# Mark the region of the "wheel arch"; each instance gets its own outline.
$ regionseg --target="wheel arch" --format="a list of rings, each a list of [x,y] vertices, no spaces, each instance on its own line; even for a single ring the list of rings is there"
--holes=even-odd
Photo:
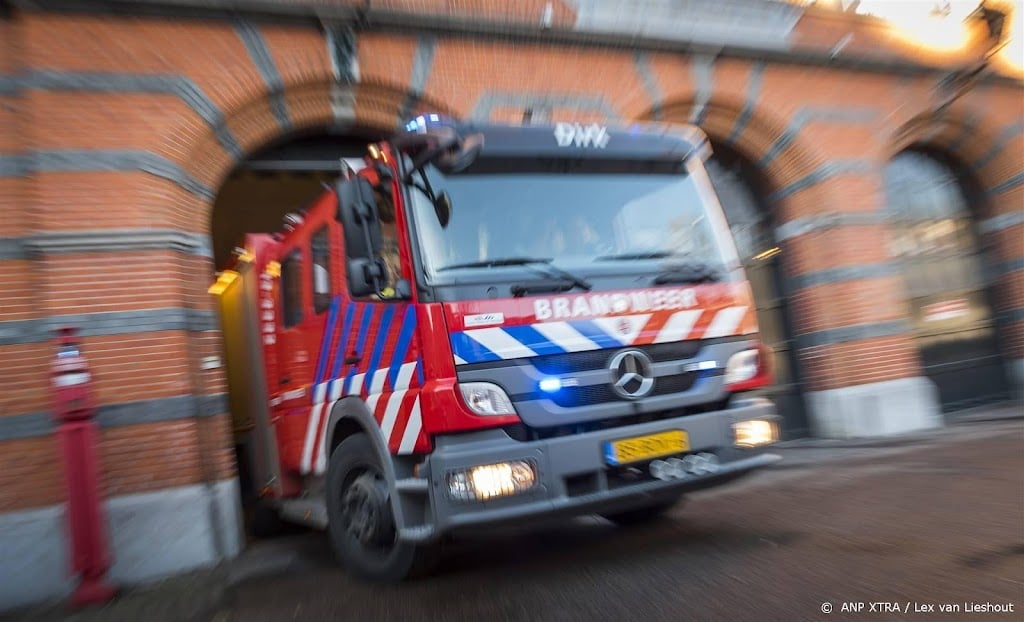
[[[347,397],[338,401],[331,410],[327,425],[326,456],[328,464],[336,448],[346,439],[358,433],[365,433],[374,449],[390,489],[390,501],[397,528],[401,530],[406,527],[402,505],[397,490],[396,482],[402,475],[397,474],[395,458],[389,451],[379,426],[363,400],[356,397]]]

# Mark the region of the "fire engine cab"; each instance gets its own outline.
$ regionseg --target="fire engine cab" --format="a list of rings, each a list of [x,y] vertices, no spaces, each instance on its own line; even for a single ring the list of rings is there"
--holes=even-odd
[[[704,164],[711,148],[701,131],[688,126],[478,125],[424,114],[386,142],[371,144],[363,159],[343,161],[338,180],[274,234],[249,234],[210,290],[220,301],[232,410],[243,451],[240,467],[264,506],[285,520],[325,528],[341,564],[366,579],[396,581],[421,569],[443,539],[464,530],[593,513],[620,524],[643,522],[668,510],[689,491],[723,484],[779,460],[766,449],[779,438],[774,404],[750,392],[771,383],[768,358],[758,338],[752,295]]]

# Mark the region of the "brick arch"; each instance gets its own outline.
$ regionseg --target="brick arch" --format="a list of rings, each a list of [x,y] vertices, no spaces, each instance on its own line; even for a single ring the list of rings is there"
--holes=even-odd
[[[250,96],[225,112],[223,119],[214,127],[204,126],[198,132],[195,120],[183,122],[167,134],[168,141],[185,147],[176,150],[184,153],[183,161],[185,170],[215,195],[205,201],[197,197],[193,204],[193,219],[207,220],[217,191],[238,162],[235,155],[245,157],[260,150],[268,144],[293,134],[314,129],[335,127],[339,125],[380,131],[385,134],[395,130],[401,112],[413,114],[428,110],[452,115],[451,106],[426,98],[416,98],[413,110],[405,111],[411,96],[403,86],[371,77],[351,86],[338,84],[332,76],[312,76],[293,82],[285,82],[281,90],[254,89]],[[272,98],[283,95],[287,103],[292,127],[284,131],[272,113]],[[219,134],[227,129],[237,140],[241,154],[232,154],[223,146]],[[333,104],[340,104],[349,110],[340,118],[334,113]],[[182,141],[180,136],[196,136],[192,141]]]
[[[978,222],[976,231],[992,280],[989,284],[1000,338],[1004,353],[1016,367],[1011,372],[1018,391],[1024,391],[1024,321],[1021,317],[1024,306],[1024,272],[1019,267],[1024,261],[1024,220],[1020,216],[1022,184],[1013,178],[1007,179],[1007,172],[1020,169],[1019,150],[1007,145],[1002,138],[1022,125],[1020,119],[1001,127],[989,118],[977,120],[961,112],[949,112],[938,117],[925,114],[912,118],[894,132],[888,146],[887,161],[908,148],[921,147],[946,156],[960,168],[959,174],[969,176],[978,186],[980,202],[970,205]]]
[[[939,115],[924,113],[911,118],[892,131],[884,142],[884,156],[886,162],[910,147],[923,147],[943,153],[969,170],[975,162],[998,142],[998,130],[990,120],[976,118],[960,110]],[[998,169],[1003,160],[1012,159],[1012,150],[1003,150],[995,159],[991,166],[972,171],[978,182],[988,187],[996,185],[1003,180],[994,178],[993,171]]]
[[[902,333],[844,341],[820,341],[822,335],[849,327],[893,323],[905,320],[910,310],[899,302],[904,287],[900,278],[867,276],[830,284],[831,275],[857,269],[859,263],[879,263],[885,261],[888,232],[884,225],[843,224],[845,220],[871,219],[879,204],[863,204],[858,214],[851,214],[846,181],[851,176],[874,184],[875,166],[845,170],[830,168],[843,163],[830,161],[826,147],[815,143],[813,133],[789,131],[790,120],[765,109],[724,100],[716,95],[711,97],[698,124],[713,141],[724,143],[756,165],[771,151],[770,164],[761,171],[770,194],[768,202],[779,247],[783,249],[781,261],[793,292],[787,297],[795,331],[796,347],[806,386],[812,395],[857,384],[912,377],[920,371],[915,347],[908,334]],[[696,102],[687,96],[662,107],[660,118],[668,122],[688,122]],[[880,349],[888,352],[900,363],[882,371],[869,368],[872,354]],[[812,411],[823,408],[814,399],[807,402]],[[858,301],[869,301],[883,298],[885,305]],[[740,118],[745,118],[741,131],[735,131]]]
[[[277,95],[261,88],[253,89],[249,97],[224,112],[224,118],[214,127],[187,122],[167,133],[165,140],[180,155],[181,168],[203,187],[203,191],[182,196],[174,207],[193,233],[209,235],[217,192],[240,159],[258,151],[269,143],[295,133],[343,124],[389,132],[395,130],[399,113],[409,106],[410,98],[406,89],[371,81],[348,86],[337,84],[332,77],[315,76],[309,79],[284,84],[283,95],[286,99],[291,125],[290,132],[284,131],[272,112],[271,99]],[[226,371],[222,368],[201,369],[201,362],[210,357],[219,357],[223,351],[219,321],[214,320],[211,326],[187,333],[186,349],[190,367],[190,394],[213,398],[223,395],[227,389]],[[180,294],[185,308],[216,319],[218,311],[214,299],[206,292],[214,276],[213,258],[203,254],[180,258]],[[199,444],[214,452],[230,453],[232,431],[229,424],[200,430]],[[220,136],[227,128],[237,141],[240,153],[232,154],[225,147]],[[331,102],[343,101],[351,114],[338,119]],[[418,105],[434,106],[443,112],[449,108],[433,102]],[[233,457],[225,457],[226,461],[233,465]]]
[[[715,95],[708,102],[697,124],[713,142],[725,144],[753,163],[757,163],[786,130],[785,120],[761,109],[744,111],[744,103]],[[815,169],[826,162],[826,156],[806,137],[798,134],[767,167],[761,169],[765,183],[772,194],[769,201],[773,210],[773,219],[780,225],[801,215],[800,207],[786,197],[776,195],[790,184],[813,174]],[[660,109],[659,119],[665,122],[688,123],[692,112],[697,103],[691,96],[670,101]],[[809,203],[820,205],[837,205],[827,182],[810,185],[803,193]],[[747,119],[743,129],[737,137],[732,135],[739,119],[746,115]],[[654,118],[654,110],[649,110],[637,120],[650,120]]]

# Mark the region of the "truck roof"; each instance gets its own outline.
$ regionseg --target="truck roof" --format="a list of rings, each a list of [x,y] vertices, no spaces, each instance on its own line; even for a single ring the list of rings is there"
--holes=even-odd
[[[667,160],[679,161],[696,154],[705,159],[711,150],[706,134],[696,126],[685,124],[640,123],[628,125],[599,122],[572,123],[568,122],[522,125],[499,124],[452,120],[436,115],[429,114],[420,116],[408,123],[405,129],[409,132],[426,132],[432,126],[453,126],[462,137],[478,133],[483,135],[484,141],[481,155],[492,157],[527,157]]]

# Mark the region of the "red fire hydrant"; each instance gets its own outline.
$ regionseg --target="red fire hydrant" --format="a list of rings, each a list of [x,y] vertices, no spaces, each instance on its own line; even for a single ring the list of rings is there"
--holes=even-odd
[[[108,602],[117,593],[117,589],[107,581],[106,574],[112,564],[100,489],[97,443],[96,407],[92,391],[92,377],[75,337],[76,329],[68,327],[60,329],[58,349],[51,370],[57,431],[63,464],[67,498],[66,518],[70,542],[70,570],[80,581],[72,596],[72,604],[77,607]]]

